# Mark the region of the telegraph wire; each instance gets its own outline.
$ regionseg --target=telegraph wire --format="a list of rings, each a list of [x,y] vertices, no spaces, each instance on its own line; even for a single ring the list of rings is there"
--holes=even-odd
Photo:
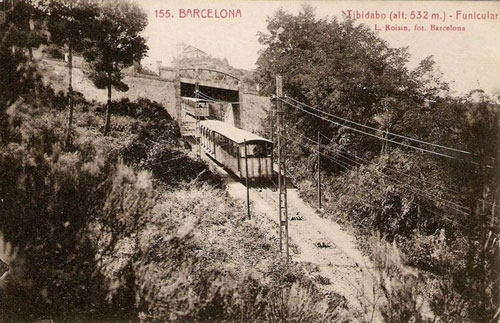
[[[419,181],[421,181],[428,185],[433,186],[429,182],[424,179],[420,178],[417,176],[403,172],[393,167],[389,166],[388,167],[389,169],[398,173],[404,176],[415,179]],[[450,196],[458,195],[462,194],[462,193],[455,190],[438,184],[435,188],[440,188],[442,191]],[[371,162],[367,160],[358,156],[345,152],[339,150],[339,153],[349,154],[351,156],[364,162],[365,163],[369,163]],[[494,204],[481,198],[477,198],[476,197],[477,201],[483,202],[491,206],[494,206]],[[320,135],[331,143],[333,141],[332,140],[320,132]],[[328,148],[324,148],[327,149],[328,151]]]
[[[321,116],[317,114],[306,110],[300,107],[285,100],[281,97],[277,97],[277,99],[289,105],[290,106],[300,110],[313,116],[329,122],[341,127],[352,130],[356,132],[376,138],[382,140],[417,150],[439,156],[460,161],[464,162],[468,162],[476,165],[480,165],[476,162],[463,160],[450,155],[419,147],[417,147],[407,144],[399,142],[386,138],[380,137],[374,134],[363,131],[337,122],[327,118]],[[488,168],[493,168],[491,165],[487,165]]]
[[[395,182],[400,185],[403,185],[407,187],[414,193],[419,194],[411,189],[412,188],[420,192],[420,195],[425,198],[429,199],[435,202],[439,203],[439,202],[428,196],[426,192],[412,185],[399,181],[388,175],[380,171],[376,170],[379,174]],[[451,205],[446,205],[447,207],[468,216],[468,213],[460,209],[468,210],[466,208],[460,205],[446,199],[439,197],[434,197],[442,201],[441,203],[447,203]],[[339,156],[346,159],[359,165],[363,165],[361,163],[354,160],[345,156]],[[298,135],[307,140],[315,144],[313,140],[301,135],[295,131]],[[325,147],[324,148],[331,152],[334,152]],[[326,155],[320,152],[319,154]],[[354,165],[348,165],[352,167]],[[456,207],[452,207],[452,205]]]
[[[366,125],[344,118],[338,116],[327,112],[318,108],[309,105],[294,99],[290,97],[285,97],[296,103],[314,110],[327,115],[335,118],[361,127],[379,132],[382,131],[388,135],[397,137],[415,142],[432,146],[443,149],[457,152],[469,155],[473,155],[471,152],[455,148],[433,143],[417,139],[402,135],[393,133],[379,129]]]
[[[366,163],[368,163],[367,161],[359,157],[353,155],[347,152],[344,152],[338,149],[331,147],[323,147],[323,149],[325,149],[333,153],[344,154],[346,154],[352,157],[354,157],[362,160]],[[313,140],[301,134],[297,131],[293,129],[292,129],[296,134],[309,141],[314,144],[317,144]],[[362,165],[363,164],[350,158],[345,156],[339,156],[346,159],[358,165]],[[467,208],[460,205],[454,203],[454,202],[443,199],[443,200],[448,202],[456,206],[465,210],[469,210]],[[385,176],[389,176],[390,175],[384,174],[379,171],[379,172]],[[416,187],[412,186],[416,189],[422,191]],[[406,175],[406,174],[401,172],[401,174]],[[336,150],[334,151],[330,150],[332,149]],[[394,169],[392,170],[396,171],[398,170]],[[404,183],[406,184],[404,185],[410,185],[408,184]]]
[[[426,210],[430,213],[439,217],[440,217],[465,229],[467,229],[466,227],[455,220],[449,217],[442,214],[439,214],[432,211],[427,207],[422,206],[416,202],[412,201],[408,202],[412,204],[420,207]],[[319,154],[320,154],[327,159],[342,167],[347,170],[349,170],[352,165],[337,159],[334,158],[336,157],[319,152]],[[393,181],[392,183],[397,185],[401,185],[401,183],[399,183],[395,180],[389,177],[388,178],[388,179]],[[305,145],[310,151],[318,153],[318,151],[315,149]],[[287,139],[294,141],[294,139],[287,136],[286,135]],[[431,198],[427,197],[427,199],[433,200]],[[460,211],[453,208],[452,209],[456,211]],[[415,193],[414,191],[411,192]],[[346,172],[343,173],[346,174]]]
[[[399,181],[379,171],[376,171],[381,175],[393,181],[393,184],[400,185],[404,185],[410,188],[414,188],[419,191],[422,192],[419,188]],[[333,162],[337,164],[341,160],[332,160],[333,157],[331,155],[327,155],[321,152],[319,152],[323,156]],[[457,206],[463,209],[467,209],[466,208],[453,202],[443,198],[436,197],[442,200]],[[457,209],[448,205],[443,205],[453,210],[463,214],[467,215],[469,214],[459,209]],[[295,133],[314,144],[316,144],[314,141],[302,135],[294,130]],[[431,198],[425,195],[420,194],[422,197],[437,203],[442,203]],[[454,221],[447,217],[445,218],[464,228],[464,226],[455,221]],[[358,164],[358,165],[362,165],[361,163],[353,161],[352,159],[343,156],[339,156],[347,159]],[[437,213],[433,212],[426,208],[429,212],[435,215],[439,216]],[[353,165],[348,164],[347,162],[342,162],[352,168]],[[323,148],[333,153],[327,146]],[[351,155],[349,156],[358,157],[346,152],[340,152],[345,153]],[[483,213],[479,213],[480,215],[487,216],[487,215]],[[410,202],[416,205],[422,206],[414,202]],[[410,189],[411,192],[418,194],[418,193]],[[295,139],[287,138],[293,141]],[[314,149],[309,147],[305,146],[309,149]],[[318,152],[317,149],[312,151]],[[345,168],[347,166],[340,165]],[[496,217],[494,222],[497,222]],[[500,228],[500,227],[494,227],[496,228]]]
[[[325,149],[333,153],[344,154],[363,160],[365,163],[369,163],[367,161],[361,158],[351,154],[332,147],[322,147]],[[469,209],[463,206],[443,198],[437,197],[438,198],[451,204],[461,209],[468,211],[470,211]],[[311,139],[310,139],[296,131],[292,129],[296,134],[309,141],[315,144],[315,142]],[[357,164],[358,165],[362,165],[362,163],[356,161],[350,158],[343,156],[339,156]],[[406,176],[409,175],[402,172],[401,172],[396,169],[391,169]],[[420,191],[422,191],[422,190],[414,186],[411,186]],[[385,176],[390,176],[385,174],[384,174],[379,171],[377,172],[379,172]],[[424,182],[423,180],[419,179],[418,178],[419,181]],[[334,151],[330,150],[332,149],[336,150]],[[404,185],[410,185],[408,184],[404,183],[406,184]]]
[[[400,185],[404,185],[415,189],[425,194],[422,190],[412,185],[402,182],[401,182],[396,179],[392,178],[392,177],[377,170],[377,172],[383,176],[392,180],[400,184]],[[461,209],[459,208],[467,210],[468,209],[464,207],[446,199],[445,199],[438,197],[437,198],[443,201],[451,204],[455,206],[459,209],[457,209],[450,207],[451,208],[456,211],[460,212],[464,214],[468,214],[467,212],[460,210]],[[344,156],[339,156],[346,159],[358,165],[362,165],[361,163],[354,160],[348,157]],[[301,135],[296,131],[294,132],[298,134],[298,135],[307,140],[315,144],[316,143],[312,140],[302,135]],[[329,149],[328,150],[328,146],[323,148],[326,149],[331,152],[336,153],[336,152]],[[338,152],[343,153],[345,152],[338,151]],[[354,165],[348,165],[352,167]],[[439,202],[437,201],[433,200],[435,201],[433,202]],[[415,193],[417,192],[412,191]]]

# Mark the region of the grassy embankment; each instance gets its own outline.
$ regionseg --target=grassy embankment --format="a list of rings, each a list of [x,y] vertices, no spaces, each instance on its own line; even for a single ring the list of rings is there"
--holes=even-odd
[[[287,271],[276,263],[276,245],[272,225],[259,218],[255,221],[245,221],[244,204],[228,197],[219,178],[210,172],[206,164],[193,159],[180,147],[178,126],[161,105],[143,99],[132,103],[127,100],[115,104],[111,135],[107,137],[100,135],[103,124],[102,107],[81,97],[76,102],[72,144],[64,146],[65,128],[64,97],[46,89],[33,98],[20,99],[8,108],[2,119],[2,139],[0,151],[2,209],[0,213],[3,236],[18,251],[4,249],[1,256],[9,261],[10,271],[1,294],[5,321],[13,321],[49,318],[56,320],[95,320],[242,321],[297,321],[322,322],[335,319],[338,302],[330,304],[304,276],[303,271],[295,264]],[[282,286],[287,286],[284,305],[279,302]]]

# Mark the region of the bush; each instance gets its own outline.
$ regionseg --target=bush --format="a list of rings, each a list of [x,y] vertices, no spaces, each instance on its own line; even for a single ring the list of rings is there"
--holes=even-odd
[[[423,286],[423,280],[415,270],[407,266],[403,255],[396,247],[392,246],[378,235],[374,235],[371,241],[372,256],[375,268],[377,271],[375,275],[377,286],[384,296],[385,303],[379,306],[380,313],[384,321],[388,323],[397,322],[431,322],[431,319],[424,317],[423,311],[427,301],[420,291]]]
[[[244,205],[228,198],[223,191],[214,190],[206,186],[202,188],[190,187],[188,191],[183,190],[164,196],[165,202],[157,206],[149,218],[143,218],[138,237],[139,256],[133,265],[136,273],[137,298],[143,321],[191,321],[220,322],[249,321],[256,322],[273,321],[300,322],[300,317],[309,322],[328,322],[340,316],[335,307],[329,307],[323,296],[304,277],[301,270],[293,264],[287,274],[284,267],[275,265],[276,246],[270,245],[267,236],[252,223],[242,221],[245,217]],[[281,288],[285,289],[285,304],[281,305]]]
[[[7,110],[8,125],[3,130],[6,140],[0,147],[0,167],[2,174],[0,181],[0,194],[3,198],[0,213],[0,228],[11,243],[19,249],[20,263],[12,269],[23,290],[22,301],[13,296],[8,303],[12,306],[5,311],[14,317],[44,316],[54,312],[60,313],[78,308],[85,308],[93,303],[99,308],[103,293],[100,275],[96,275],[93,257],[94,252],[85,233],[87,221],[93,215],[103,198],[103,190],[97,189],[107,176],[112,176],[114,160],[98,154],[64,151],[59,144],[64,136],[64,118],[56,112],[21,100]],[[18,304],[27,304],[26,308]]]
[[[232,321],[277,321],[298,322],[303,318],[313,322],[335,321],[340,315],[304,276],[300,268],[292,265],[289,270],[275,264],[277,251],[272,237],[255,224],[245,221],[245,205],[226,196],[226,192],[203,184],[199,177],[190,184],[180,184],[176,192],[160,194],[153,188],[152,172],[132,169],[121,162],[119,139],[104,137],[92,130],[76,127],[72,146],[63,148],[65,116],[60,112],[29,101],[20,100],[8,109],[1,128],[5,140],[0,143],[0,192],[2,207],[0,211],[0,229],[11,244],[18,249],[17,256],[8,251],[11,280],[0,291],[0,301],[7,321],[48,319],[66,321],[130,320],[139,317],[144,320],[177,321],[195,320]],[[284,305],[278,301],[283,287],[285,291]],[[176,151],[177,157],[189,164],[190,160]],[[193,163],[205,171],[206,165]],[[79,120],[77,124],[95,123]],[[80,115],[89,118],[88,112]]]
[[[128,236],[136,229],[136,222],[155,201],[150,176],[147,172],[137,172],[120,162],[120,156],[110,143],[111,139],[93,135],[91,131],[77,129],[73,143],[69,150],[63,149],[65,116],[57,111],[42,106],[37,103],[21,99],[8,109],[2,127],[3,140],[0,144],[0,192],[2,208],[0,212],[0,230],[19,251],[19,256],[10,263],[10,282],[1,298],[7,321],[49,317],[55,318],[98,317],[100,313],[124,313],[135,312],[134,293],[115,289],[117,269],[110,270],[105,259],[113,251],[127,248],[114,242]],[[108,244],[96,243],[107,238]]]

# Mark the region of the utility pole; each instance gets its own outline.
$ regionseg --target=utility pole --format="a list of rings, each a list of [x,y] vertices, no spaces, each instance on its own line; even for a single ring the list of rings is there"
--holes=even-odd
[[[73,77],[72,73],[73,65],[73,48],[72,39],[70,39],[68,45],[68,77],[69,79],[68,84],[69,82],[68,89],[68,103],[69,107],[68,116],[68,127],[66,136],[66,140],[65,144],[67,145],[70,143],[71,139],[71,135],[73,119],[73,94],[72,81]]]
[[[198,100],[196,100],[195,105],[195,116],[196,120],[195,129],[195,133],[197,144],[197,156],[199,160],[201,157],[201,140],[200,125],[199,108],[199,104]],[[199,83],[197,80],[195,83],[195,98],[199,100]],[[196,70],[197,78],[198,76],[198,70]]]
[[[288,266],[289,260],[288,228],[287,196],[286,171],[286,146],[282,136],[285,135],[285,126],[283,108],[281,100],[283,96],[283,91],[282,76],[277,74],[276,79],[276,92],[277,100],[276,98],[277,110],[277,124],[278,162],[278,176],[279,198],[279,214],[280,252],[283,256],[283,249],[285,250],[286,256],[286,263]]]
[[[247,144],[246,139],[244,139],[244,143],[245,161],[245,171],[246,177],[245,175],[246,180],[246,184],[247,202],[247,210],[248,220],[252,219],[251,218],[250,207],[249,188],[248,173],[248,157]]]
[[[320,147],[321,149],[320,140],[320,131],[318,131],[317,136],[317,199],[318,209],[321,209],[321,194],[322,196],[321,189],[321,181],[320,162]]]
[[[271,140],[272,144],[271,151],[271,180],[273,175],[274,170],[273,167],[274,167],[273,163],[274,165],[274,115],[271,115]]]
[[[493,226],[494,226],[495,218],[495,212],[496,202],[494,202],[492,206],[491,213],[492,213],[491,224]]]

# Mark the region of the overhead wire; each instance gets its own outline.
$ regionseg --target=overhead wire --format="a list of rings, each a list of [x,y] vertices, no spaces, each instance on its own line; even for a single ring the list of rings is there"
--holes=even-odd
[[[334,124],[341,127],[352,130],[356,132],[376,138],[382,140],[390,142],[410,148],[438,155],[444,157],[453,159],[457,159],[455,157],[437,152],[418,147],[416,147],[402,143],[386,138],[380,137],[371,133],[366,132],[337,122],[327,118],[321,116],[310,111],[304,109],[281,98],[277,98],[290,106],[300,110],[313,116]]]
[[[306,110],[295,104],[289,102],[281,97],[277,97],[277,99],[285,103],[290,106],[300,110],[315,117],[319,118],[323,120],[344,128],[369,136],[385,141],[413,149],[439,156],[464,162],[468,162],[476,165],[480,165],[478,163],[457,158],[453,156],[434,151],[419,147],[417,147],[387,138],[380,137],[374,134],[370,133],[342,124],[330,119],[324,117],[310,111]],[[488,168],[493,168],[491,165],[487,165]]]
[[[332,147],[336,151],[332,151],[330,147],[322,147],[326,150],[333,153],[341,153],[346,154],[353,157],[358,157],[353,155],[346,152],[341,151]],[[313,144],[317,144],[315,141],[301,134],[297,131],[293,129],[290,129],[296,134],[304,139],[305,139]],[[363,164],[350,158],[345,156],[340,155],[340,157],[341,157],[350,161],[358,165],[362,165]],[[451,201],[445,200],[447,199],[441,199],[443,200],[450,203],[459,208],[466,209],[468,209]],[[379,171],[376,172],[378,172],[383,176],[387,177],[395,181],[397,181],[397,180],[388,175],[383,173]],[[415,186],[411,186],[414,188],[420,191],[422,191]],[[401,184],[408,185],[410,184],[398,182]],[[349,164],[349,166],[351,166],[352,167],[353,166]]]
[[[412,204],[420,207],[427,210],[429,212],[444,219],[461,227],[466,229],[466,227],[455,220],[449,217],[442,214],[439,214],[432,211],[427,207],[422,206],[419,204],[413,201],[407,201]],[[336,157],[319,152],[320,156],[321,155],[325,158],[331,161],[347,170],[349,170],[352,165],[337,159],[334,158]],[[314,152],[319,153],[316,149],[307,146],[303,146]],[[388,179],[393,181],[392,183],[397,185],[399,183],[393,179],[389,177]],[[290,140],[295,140],[286,135],[285,137]],[[411,191],[414,193],[416,192]]]
[[[424,182],[424,183],[433,186],[427,181],[417,176],[403,172],[393,167],[389,166],[388,167],[389,169],[398,173],[404,176],[418,180]],[[447,192],[445,193],[449,195],[450,196],[463,194],[451,188],[449,188],[439,184],[435,185],[435,187]],[[353,157],[362,161],[365,163],[369,163],[369,161],[365,159],[355,155],[350,154],[347,152],[340,152],[343,153],[348,154]],[[477,201],[483,202],[491,206],[494,206],[494,204],[481,198],[477,198]],[[333,141],[332,140],[320,132],[320,135],[331,143]]]
[[[467,230],[468,228],[462,224],[455,220],[441,213],[437,213],[433,211],[428,207],[424,206],[413,201],[408,201],[409,203],[418,207],[436,216],[456,225],[457,226]],[[331,161],[347,170],[351,169],[352,165],[337,159],[330,155],[327,155],[321,152],[319,152],[323,157]],[[318,152],[316,149],[306,146],[304,146],[313,152]],[[493,228],[500,229],[500,226],[493,226]],[[295,140],[287,136],[285,137],[290,140]],[[342,174],[348,174],[345,170]],[[361,183],[366,187],[365,183]]]
[[[458,152],[469,155],[473,155],[471,152],[459,149],[421,140],[398,134],[386,131],[373,127],[353,121],[336,115],[332,114],[320,109],[299,101],[295,99],[290,97],[286,97],[294,102],[314,110],[327,115],[335,118],[361,127],[379,132],[382,131],[388,135],[397,137],[419,143],[424,144],[443,149]]]
[[[455,210],[464,214],[469,214],[466,212],[462,210],[465,210],[469,211],[468,209],[460,205],[446,199],[439,197],[434,197],[443,201],[444,202],[459,208],[460,209],[455,209]],[[418,191],[422,192],[422,194],[428,194],[426,193],[420,189],[412,185],[402,182],[398,181],[399,184],[414,188]],[[317,144],[313,140],[306,137],[302,135],[298,132],[292,129],[296,134],[314,144]],[[346,152],[341,152],[343,151],[338,150],[334,152],[329,147],[325,147],[323,148],[327,150],[334,153],[341,153],[352,155]],[[359,165],[363,164],[345,156],[339,156],[341,157],[355,163]],[[382,172],[378,170],[375,170],[383,176],[390,178],[396,182],[397,180]]]
[[[414,186],[404,183],[403,183],[379,171],[377,171],[380,175],[392,180],[394,184],[398,185],[403,185],[409,187],[411,192],[418,194],[418,193],[410,189],[413,188],[421,192],[423,191]],[[468,213],[461,210],[453,207],[449,205],[445,205],[445,206],[466,216]],[[321,155],[326,158],[338,164],[338,160],[334,161],[330,158],[334,158],[330,155],[327,155],[321,152],[319,152]],[[316,144],[313,140],[302,135],[293,129],[292,130],[301,137],[308,140],[310,142]],[[464,207],[446,199],[441,198],[437,197],[444,201],[448,202],[464,209]],[[455,223],[456,224],[465,228],[464,226],[453,220],[445,216],[446,219]],[[421,195],[423,197],[436,202],[432,197]],[[343,156],[339,156],[354,162],[356,162],[351,159]],[[353,166],[343,161],[343,164],[351,167]],[[437,213],[430,211],[427,207],[427,210],[435,215],[439,215]],[[500,228],[500,227],[496,226],[492,222],[492,226],[496,228]],[[318,151],[313,148],[305,147],[312,149],[316,152]],[[324,147],[327,151],[333,152],[325,147]],[[412,203],[416,205],[423,206],[410,201]],[[358,161],[357,164],[362,165]],[[480,213],[481,215],[485,215],[484,213]],[[293,139],[288,137],[288,139],[293,140]],[[350,154],[350,156],[357,157]]]

